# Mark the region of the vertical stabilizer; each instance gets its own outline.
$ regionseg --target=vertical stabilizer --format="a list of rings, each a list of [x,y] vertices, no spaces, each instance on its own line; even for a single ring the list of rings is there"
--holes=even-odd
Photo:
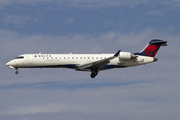
[[[134,53],[134,55],[139,55],[151,57],[155,57],[155,55],[156,55],[158,51],[161,46],[167,46],[166,42],[167,44],[167,41],[165,41],[157,39],[152,39],[154,40],[151,40],[147,46],[140,52],[138,53]]]

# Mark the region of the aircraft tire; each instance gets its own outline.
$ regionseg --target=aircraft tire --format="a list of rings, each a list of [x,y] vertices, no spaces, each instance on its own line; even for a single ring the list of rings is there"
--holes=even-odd
[[[15,74],[18,74],[20,72],[16,71]]]
[[[91,73],[91,78],[95,78],[96,75],[93,73]]]
[[[98,73],[98,71],[93,71],[91,74],[91,78],[95,78]]]

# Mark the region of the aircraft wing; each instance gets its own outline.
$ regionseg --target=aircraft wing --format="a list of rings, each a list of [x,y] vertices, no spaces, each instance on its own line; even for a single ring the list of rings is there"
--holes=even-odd
[[[118,56],[120,52],[120,50],[115,54],[113,55],[115,56],[110,57],[100,60],[85,64],[83,64],[76,67],[79,67],[75,70],[80,70],[91,69],[95,68],[99,69],[103,68],[103,66],[107,65],[110,61],[111,60],[117,57],[118,57]]]

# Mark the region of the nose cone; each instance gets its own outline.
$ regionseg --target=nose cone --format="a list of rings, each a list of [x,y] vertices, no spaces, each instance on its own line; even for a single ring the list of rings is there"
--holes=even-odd
[[[6,62],[6,66],[7,66],[12,69],[15,68],[13,66],[13,62],[11,61],[7,63]]]
[[[10,62],[9,62],[5,64],[7,65],[5,66],[10,66]]]

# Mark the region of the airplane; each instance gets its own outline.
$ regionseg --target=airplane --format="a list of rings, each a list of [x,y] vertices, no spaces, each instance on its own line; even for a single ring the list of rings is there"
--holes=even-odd
[[[5,64],[10,68],[16,70],[15,73],[18,74],[18,68],[67,68],[74,69],[77,71],[87,71],[91,72],[90,78],[95,78],[97,74],[98,75],[99,71],[111,69],[116,68],[121,68],[130,67],[148,64],[149,63],[155,62],[158,60],[155,56],[161,46],[167,46],[168,41],[164,41],[159,39],[154,39],[149,42],[149,44],[140,52],[133,53],[127,52],[121,52],[121,50],[120,50],[114,54],[71,54],[73,53],[67,54],[40,54],[42,53],[36,54],[24,54],[19,56]]]

